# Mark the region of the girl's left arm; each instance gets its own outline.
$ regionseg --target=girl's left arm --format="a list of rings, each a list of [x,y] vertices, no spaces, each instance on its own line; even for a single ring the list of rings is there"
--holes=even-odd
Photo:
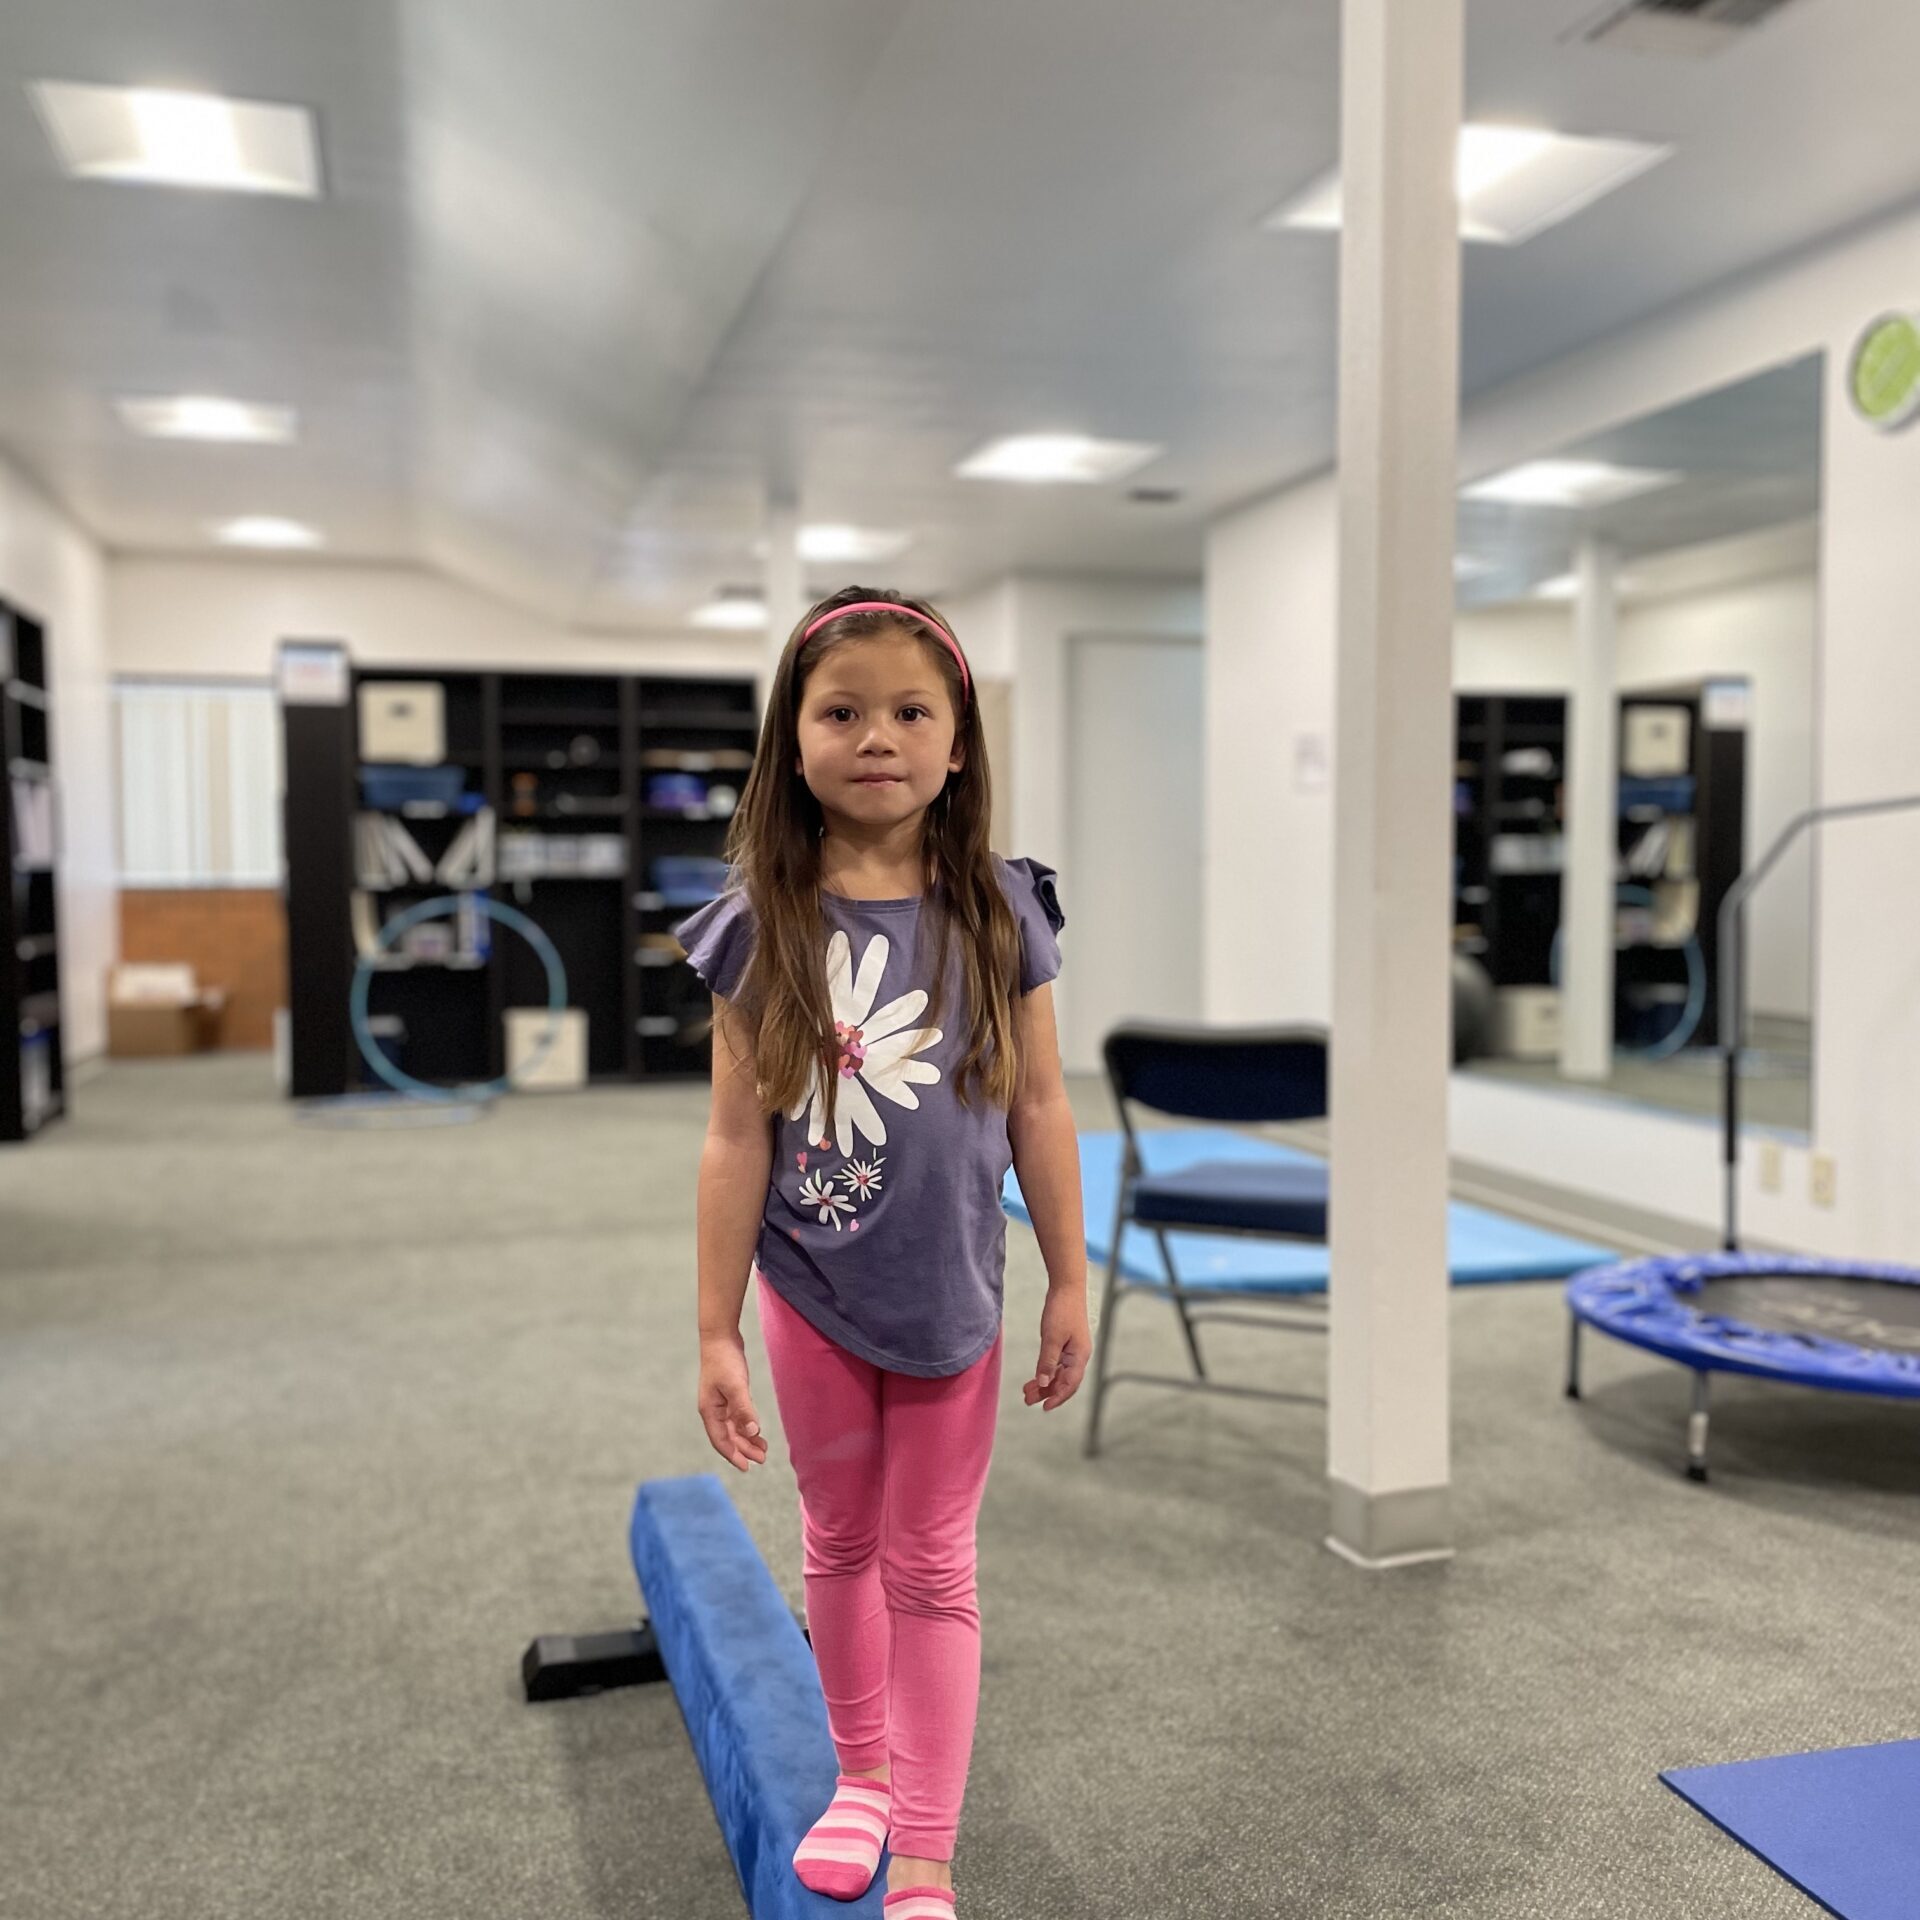
[[[1038,1367],[1023,1389],[1026,1402],[1054,1409],[1076,1393],[1091,1355],[1081,1180],[1076,1131],[1061,1066],[1051,984],[1043,984],[1018,999],[1015,1006],[1022,1071],[1021,1087],[1009,1112],[1008,1129],[1016,1174],[1048,1270],[1048,1293],[1043,1313]]]

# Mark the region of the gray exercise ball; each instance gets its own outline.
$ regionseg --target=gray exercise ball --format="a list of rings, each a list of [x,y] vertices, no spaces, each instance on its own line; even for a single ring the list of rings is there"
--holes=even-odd
[[[1452,1059],[1455,1066],[1490,1052],[1493,1040],[1494,986],[1488,970],[1473,956],[1456,952],[1451,959],[1452,1038]]]

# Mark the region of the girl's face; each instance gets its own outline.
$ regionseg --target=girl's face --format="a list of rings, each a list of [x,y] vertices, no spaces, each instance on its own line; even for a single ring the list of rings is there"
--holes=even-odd
[[[798,716],[799,771],[827,814],[876,828],[897,825],[930,805],[965,758],[955,747],[956,721],[944,677],[930,657],[930,644],[897,627],[839,646],[812,670],[801,695]]]

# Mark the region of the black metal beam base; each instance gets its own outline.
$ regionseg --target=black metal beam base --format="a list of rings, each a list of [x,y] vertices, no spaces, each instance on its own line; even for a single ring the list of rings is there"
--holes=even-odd
[[[636,1628],[582,1635],[540,1635],[531,1642],[522,1657],[521,1670],[526,1700],[531,1703],[582,1697],[621,1687],[661,1682],[668,1677],[650,1622],[643,1619]],[[796,1613],[803,1636],[811,1646],[810,1631]]]
[[[521,1668],[526,1700],[532,1703],[585,1696],[620,1687],[659,1682],[667,1675],[650,1623],[643,1621],[638,1628],[584,1635],[541,1635],[531,1642],[522,1658]]]

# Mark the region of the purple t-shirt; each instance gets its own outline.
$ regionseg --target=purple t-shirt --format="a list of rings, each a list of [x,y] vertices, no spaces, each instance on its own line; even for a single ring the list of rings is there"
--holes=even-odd
[[[950,1077],[965,1048],[964,988],[955,929],[939,1029],[917,1024],[932,996],[915,949],[921,899],[854,901],[822,889],[820,899],[829,935],[823,957],[836,1021],[845,1028],[835,1127],[823,1140],[825,1102],[815,1081],[805,1101],[777,1119],[771,1176],[757,1249],[757,1265],[776,1292],[828,1338],[884,1370],[929,1378],[961,1373],[990,1350],[1001,1319],[1005,1232],[1000,1190],[1012,1160],[1006,1114],[976,1082],[962,1106]],[[1064,923],[1047,865],[995,855],[996,872],[1020,927],[1022,995],[1056,977],[1062,960],[1055,936]],[[716,993],[730,998],[753,949],[753,915],[743,890],[734,888],[674,927],[697,975]]]

